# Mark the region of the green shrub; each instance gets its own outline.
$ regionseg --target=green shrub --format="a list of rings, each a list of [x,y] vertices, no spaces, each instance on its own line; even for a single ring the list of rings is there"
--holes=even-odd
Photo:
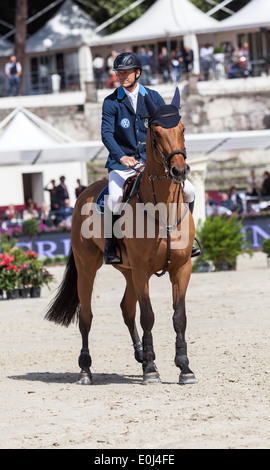
[[[269,238],[265,240],[264,241],[262,245],[262,251],[268,255],[269,257],[270,255],[270,238]]]
[[[205,223],[197,230],[197,235],[202,245],[203,253],[201,259],[204,261],[212,261],[216,270],[235,269],[237,256],[243,252],[247,252],[252,256],[252,252],[242,230],[243,227],[241,222],[235,214],[229,218],[225,216],[215,216],[206,218]]]

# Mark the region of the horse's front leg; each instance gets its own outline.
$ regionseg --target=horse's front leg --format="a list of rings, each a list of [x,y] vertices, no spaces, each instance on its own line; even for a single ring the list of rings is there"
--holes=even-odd
[[[151,383],[160,382],[160,379],[158,371],[154,362],[155,358],[155,354],[153,344],[152,330],[154,323],[154,313],[151,304],[149,294],[148,279],[144,279],[144,273],[141,272],[136,274],[135,276],[133,272],[133,280],[134,286],[140,307],[140,321],[143,331],[142,343],[143,347],[143,362],[142,366],[143,370],[143,382],[146,384]]]
[[[189,367],[189,361],[187,353],[187,344],[185,340],[186,323],[187,323],[186,317],[185,298],[186,292],[190,277],[191,267],[191,262],[187,262],[186,264],[176,271],[172,271],[170,274],[171,281],[173,286],[173,306],[174,310],[173,319],[173,324],[176,334],[176,344],[175,365],[180,368],[179,384],[190,384],[197,383],[197,379],[192,371]]]

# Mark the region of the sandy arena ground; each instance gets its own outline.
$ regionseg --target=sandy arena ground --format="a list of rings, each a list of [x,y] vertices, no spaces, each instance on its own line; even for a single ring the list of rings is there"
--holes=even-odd
[[[187,310],[188,318],[187,337],[190,365],[198,380],[196,385],[178,386],[179,371],[174,364],[174,351],[175,335],[172,324],[172,309],[171,286],[167,275],[159,279],[155,277],[151,280],[152,303],[157,318],[153,330],[157,364],[162,380],[160,384],[142,385],[141,365],[133,359],[133,349],[128,331],[123,322],[119,306],[124,290],[124,278],[111,267],[103,266],[97,276],[93,298],[94,319],[90,338],[94,386],[79,386],[75,384],[79,370],[77,363],[81,342],[77,326],[72,324],[68,329],[43,320],[46,307],[62,277],[63,267],[50,268],[56,279],[51,292],[43,287],[41,299],[0,301],[0,323],[1,333],[0,356],[1,375],[0,384],[0,448],[5,449],[206,449],[220,448],[225,449],[270,448],[270,350],[269,335],[270,313],[270,271],[267,267],[265,254],[257,252],[251,260],[247,255],[239,258],[236,272],[192,274],[187,296]]]

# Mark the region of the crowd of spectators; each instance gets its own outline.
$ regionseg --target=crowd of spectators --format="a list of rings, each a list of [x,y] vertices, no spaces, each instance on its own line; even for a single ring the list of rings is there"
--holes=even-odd
[[[248,178],[247,179],[247,188],[243,195],[239,194],[236,187],[232,186],[227,190],[221,193],[216,191],[205,191],[205,204],[206,216],[227,214],[225,215],[231,215],[235,213],[241,215],[253,213],[259,213],[266,210],[270,211],[270,175],[267,170],[263,174],[261,183],[258,183],[254,170],[251,170]]]
[[[37,220],[49,228],[56,227],[61,227],[70,228],[72,219],[73,209],[70,204],[69,193],[65,183],[65,177],[61,176],[58,186],[53,178],[49,184],[44,187],[44,191],[50,192],[50,204],[49,206],[44,202],[40,208],[30,197],[26,202],[24,206],[9,205],[0,216],[0,228],[7,229],[8,227],[21,226],[24,221],[32,218]],[[244,215],[250,213],[259,213],[264,210],[270,210],[270,175],[268,171],[263,172],[262,181],[259,183],[254,170],[251,170],[247,180],[247,187],[245,193],[239,194],[236,187],[232,186],[227,190],[222,192],[216,191],[205,191],[205,204],[206,216],[227,214],[225,215],[231,215],[235,213],[240,215]],[[80,179],[77,179],[77,186],[75,190],[76,199],[87,186],[82,185]]]
[[[1,215],[0,220],[0,227],[5,230],[9,227],[21,226],[25,220],[35,219],[49,228],[56,227],[61,227],[70,228],[72,219],[73,209],[70,204],[69,192],[65,183],[65,177],[61,176],[58,186],[53,178],[44,188],[44,191],[48,191],[50,194],[50,205],[48,205],[44,202],[40,208],[30,197],[23,206],[15,206],[14,204],[10,204]],[[77,186],[75,190],[76,199],[86,187],[82,185],[80,179],[77,179]]]
[[[141,61],[143,72],[140,79],[141,85],[154,85],[158,83],[169,83],[167,82],[179,83],[182,78],[187,78],[189,74],[193,72],[194,68],[194,51],[189,47],[182,43],[180,48],[178,44],[170,49],[164,44],[157,53],[152,47],[140,47],[135,50]],[[240,48],[229,41],[225,41],[218,47],[214,47],[211,43],[200,44],[199,49],[200,71],[199,80],[206,81],[212,78],[218,79],[223,78],[238,78],[242,76],[247,76],[252,73],[252,65],[250,59],[249,46],[248,42],[244,42]],[[96,55],[93,60],[93,70],[97,89],[104,88],[115,88],[119,86],[118,80],[113,68],[114,59],[118,55],[120,51],[112,50],[110,54],[106,57]],[[131,49],[125,48],[124,52]]]

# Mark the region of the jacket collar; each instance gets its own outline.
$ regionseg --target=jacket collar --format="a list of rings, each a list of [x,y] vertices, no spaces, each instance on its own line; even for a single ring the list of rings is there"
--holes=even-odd
[[[118,99],[122,99],[125,98],[126,94],[123,87],[121,85],[117,90],[117,97]],[[139,94],[142,94],[140,95],[145,96],[147,93],[146,89],[139,83]]]
[[[120,86],[117,90],[117,97],[119,100],[123,100],[123,102],[134,114],[134,111],[129,99],[122,86]],[[140,84],[137,85],[139,85],[138,98],[137,105],[137,109],[136,114],[138,114],[138,110],[139,111],[143,101],[143,98],[147,93],[146,89]]]

